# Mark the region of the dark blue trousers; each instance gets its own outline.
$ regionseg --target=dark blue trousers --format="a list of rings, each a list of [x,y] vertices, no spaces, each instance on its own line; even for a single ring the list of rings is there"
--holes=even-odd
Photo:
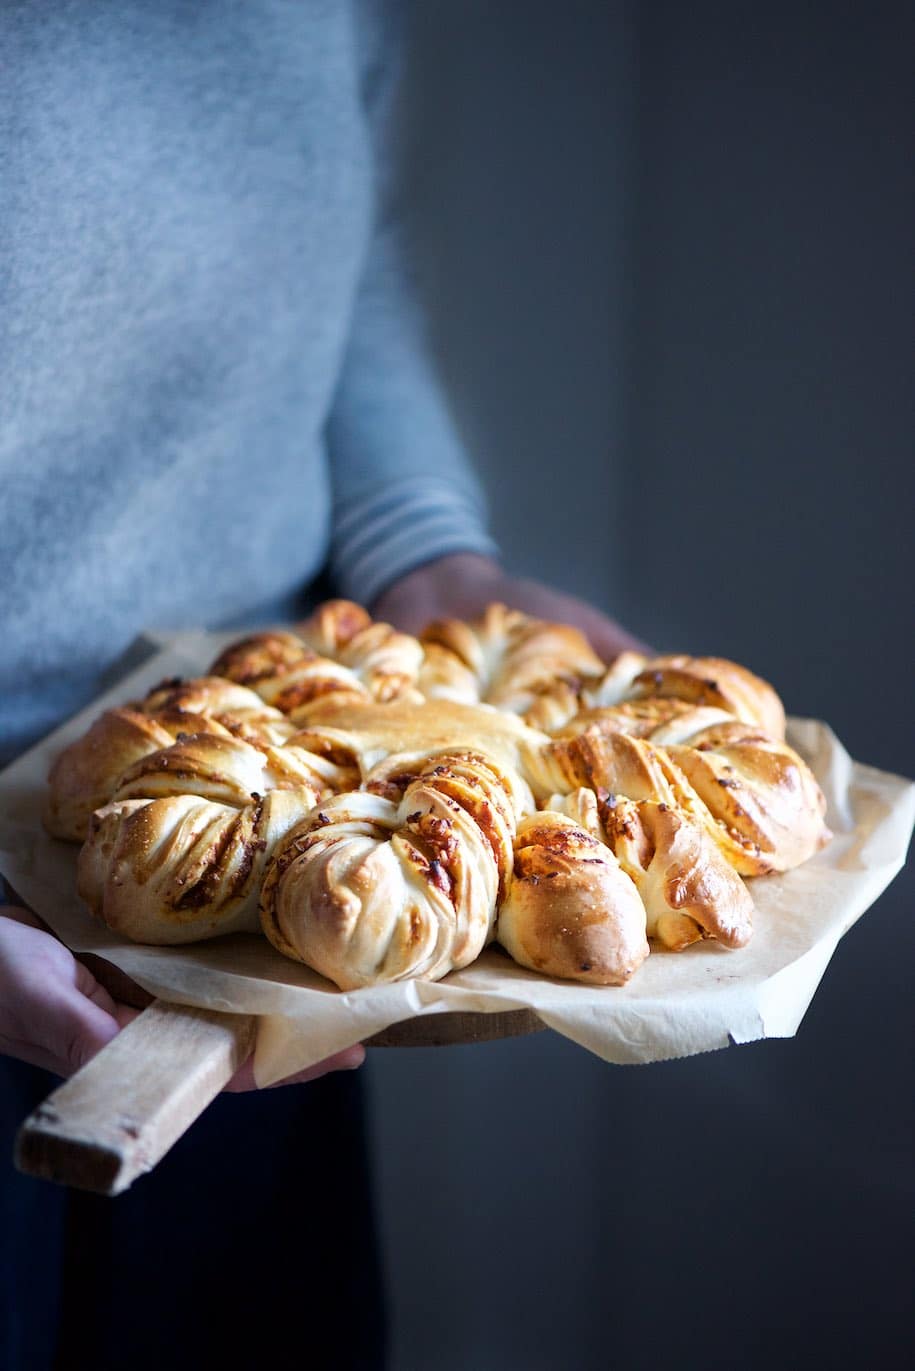
[[[385,1366],[383,1307],[364,1136],[363,1097],[358,1073],[342,1073],[305,1086],[218,1098],[152,1173],[116,1199],[106,1199],[22,1177],[11,1166],[13,1142],[18,1124],[57,1082],[44,1072],[0,1057],[0,1366],[5,1371],[136,1371],[193,1368],[221,1363],[226,1369],[293,1364],[373,1369]]]

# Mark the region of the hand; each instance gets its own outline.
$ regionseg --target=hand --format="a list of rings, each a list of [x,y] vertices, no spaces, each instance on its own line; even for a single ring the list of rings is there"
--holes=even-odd
[[[84,965],[25,908],[0,905],[0,1052],[68,1078],[101,1050],[139,1011],[114,1000]],[[358,1044],[278,1084],[307,1082],[332,1070],[355,1068],[364,1061],[364,1049]],[[256,1089],[250,1060],[239,1069],[226,1089],[234,1092]]]
[[[653,656],[653,650],[629,633],[615,621],[578,598],[551,589],[535,581],[509,576],[495,561],[476,554],[463,553],[450,555],[424,565],[409,573],[384,591],[372,607],[374,616],[409,632],[419,632],[432,619],[441,617],[476,618],[491,601],[499,601],[537,617],[575,626],[583,631],[602,660],[610,661],[627,649]]]
[[[117,1003],[61,942],[43,930],[41,923],[29,910],[17,907],[0,907],[0,1051],[65,1077],[75,1072],[103,1048],[138,1011]]]

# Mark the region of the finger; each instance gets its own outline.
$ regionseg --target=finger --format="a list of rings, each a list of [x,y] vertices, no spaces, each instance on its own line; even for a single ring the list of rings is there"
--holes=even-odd
[[[333,1071],[357,1069],[363,1065],[365,1058],[365,1050],[362,1044],[357,1044],[301,1072],[281,1080],[268,1088],[274,1088],[281,1086],[307,1083]]]
[[[12,905],[0,904],[0,915],[14,921],[37,929],[46,930],[46,925],[30,910],[22,905],[16,904]]]
[[[0,1055],[7,1055],[33,1066],[38,1067],[60,1077],[68,1074],[64,1069],[56,1054],[41,1047],[32,1042],[0,1035]]]
[[[75,966],[72,979],[53,975],[39,984],[30,976],[22,976],[19,983],[20,993],[15,1013],[7,1016],[9,1037],[31,1043],[34,1052],[43,1056],[42,1064],[65,1078],[82,1067],[118,1033],[120,1027],[113,1012],[89,998],[77,987]]]
[[[85,997],[110,1016],[115,1017],[115,1001],[109,993],[95,978],[86,966],[78,960],[75,963],[75,981],[76,989]]]
[[[126,1006],[119,1006],[82,963],[77,961],[61,942],[44,932],[42,922],[24,908],[6,906],[0,920],[0,1050],[66,1077],[84,1065],[117,1034],[127,1018]]]
[[[300,1072],[277,1081],[267,1088],[308,1083],[332,1071],[357,1069],[363,1064],[365,1057],[365,1048],[360,1044],[356,1044]],[[243,1065],[225,1088],[226,1092],[237,1093],[259,1089],[254,1076],[252,1055]]]
[[[115,1015],[80,994],[75,987],[67,987],[52,1008],[46,1033],[42,1035],[41,1045],[56,1054],[60,1063],[59,1073],[67,1077],[80,1069],[117,1035],[121,1028]]]
[[[585,631],[593,648],[603,661],[609,663],[625,651],[632,651],[648,658],[656,655],[655,649],[612,622],[591,624]]]
[[[66,1077],[73,1074],[87,1064],[125,1027],[143,1011],[112,1001],[101,987],[96,987],[110,1008],[96,1003],[89,996],[81,1000],[72,999],[68,1005],[72,1016],[69,1027],[64,1022],[58,1031],[63,1033],[62,1053],[58,1055],[59,1065],[49,1068]]]
[[[119,1026],[122,1029],[135,1020],[143,1011],[134,1007],[116,1002],[115,1009],[115,1016]]]

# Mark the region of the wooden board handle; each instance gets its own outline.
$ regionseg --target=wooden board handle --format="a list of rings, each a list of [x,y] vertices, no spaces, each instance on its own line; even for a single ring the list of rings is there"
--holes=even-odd
[[[112,1196],[123,1192],[140,1176],[151,1170],[215,1097],[253,1050],[257,1018],[185,1007],[154,999],[143,1012],[72,1078],[62,1084],[24,1121],[16,1140],[15,1163],[21,1171],[43,1179]],[[533,1012],[524,1010],[491,1015],[452,1013],[413,1019],[391,1026],[366,1041],[366,1046],[434,1046],[478,1042],[542,1030],[544,1026]]]
[[[108,1195],[123,1193],[138,1176],[150,1171],[225,1085],[253,1049],[256,1023],[254,1016],[226,1014],[174,1005],[156,999],[80,1071],[60,1086],[24,1122],[17,1137],[15,1161],[18,1168],[31,1175]]]

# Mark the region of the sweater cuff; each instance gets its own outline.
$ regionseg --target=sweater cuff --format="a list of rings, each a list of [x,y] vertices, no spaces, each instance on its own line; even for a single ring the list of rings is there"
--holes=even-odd
[[[494,558],[498,556],[498,547],[485,530],[483,509],[472,493],[441,479],[410,476],[369,492],[335,510],[330,566],[333,578],[344,596],[368,605],[391,584],[419,566],[450,553],[471,552]]]

